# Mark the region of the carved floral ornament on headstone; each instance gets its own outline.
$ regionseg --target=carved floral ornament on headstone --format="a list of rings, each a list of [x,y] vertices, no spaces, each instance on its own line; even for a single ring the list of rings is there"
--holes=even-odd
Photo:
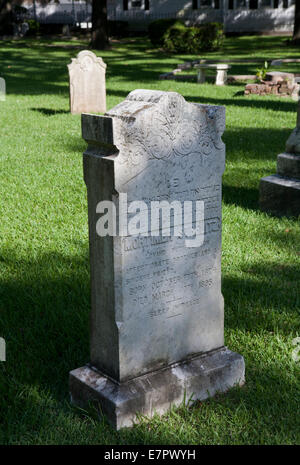
[[[107,65],[104,62],[101,57],[97,57],[93,52],[86,50],[80,51],[76,58],[72,58],[72,61],[70,65],[68,65],[70,70],[71,67],[72,69],[72,65],[79,65],[80,70],[84,72],[93,70],[92,69],[94,64],[98,65],[104,69],[105,70]]]
[[[129,125],[128,119],[124,118],[124,124],[120,124],[116,129],[116,133],[119,144],[118,148],[120,152],[119,163],[128,163],[132,165],[138,165],[145,157],[145,152],[149,159],[170,159],[173,154],[178,157],[184,157],[189,155],[198,154],[202,165],[208,167],[210,162],[210,155],[214,149],[221,150],[225,146],[221,138],[225,129],[224,124],[224,119],[219,111],[217,112],[214,107],[208,107],[206,112],[201,111],[200,107],[195,106],[197,113],[191,122],[190,109],[183,97],[178,98],[178,94],[161,99],[159,106],[152,111],[151,118],[149,118],[149,112],[144,112],[147,107],[142,101],[135,112],[142,112],[139,118],[133,118]],[[119,110],[126,114],[129,99],[118,105]]]

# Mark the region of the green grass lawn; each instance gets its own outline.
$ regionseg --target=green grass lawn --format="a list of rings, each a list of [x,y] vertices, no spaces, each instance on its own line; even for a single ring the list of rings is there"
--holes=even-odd
[[[80,116],[69,114],[67,63],[87,44],[83,41],[57,42],[30,40],[0,42],[0,75],[7,80],[7,99],[0,103],[1,204],[0,263],[1,298],[0,309],[0,335],[6,339],[8,361],[0,363],[0,444],[295,444],[300,442],[299,389],[300,362],[292,360],[292,339],[300,335],[300,227],[297,219],[277,218],[261,212],[258,207],[258,187],[260,178],[276,172],[276,155],[284,150],[285,142],[296,122],[296,103],[289,98],[242,96],[243,85],[237,84],[219,87],[213,85],[158,80],[159,74],[174,69],[178,63],[199,57],[164,55],[143,38],[114,43],[111,50],[99,53],[107,64],[107,103],[109,109],[124,99],[131,90],[141,88],[180,92],[188,101],[226,106],[227,128],[223,138],[227,148],[226,169],[223,180],[223,228],[222,289],[225,300],[225,341],[229,348],[243,355],[246,363],[246,385],[214,399],[175,409],[161,418],[146,419],[132,429],[116,433],[94,410],[82,411],[70,405],[68,391],[68,372],[89,361],[89,270],[86,192],[82,174],[82,153],[87,144],[81,139]],[[242,37],[227,39],[223,51],[203,54],[203,58],[257,58],[261,60],[300,56],[300,49],[285,46],[284,37]],[[232,66],[231,74],[253,74],[257,65],[245,64]],[[296,72],[298,64],[288,69]]]

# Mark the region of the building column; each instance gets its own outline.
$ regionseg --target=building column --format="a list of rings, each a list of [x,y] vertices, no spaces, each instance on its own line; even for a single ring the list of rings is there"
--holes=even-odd
[[[223,22],[223,28],[225,34],[226,32],[226,16],[228,8],[228,0],[222,0],[221,6],[222,10]]]

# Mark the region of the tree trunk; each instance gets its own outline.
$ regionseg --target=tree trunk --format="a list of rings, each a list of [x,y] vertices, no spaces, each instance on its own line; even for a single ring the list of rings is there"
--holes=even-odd
[[[108,35],[107,14],[107,0],[92,0],[92,40],[91,45],[94,49],[101,50],[106,49],[109,45]]]
[[[295,5],[295,10],[294,27],[293,38],[293,42],[298,43],[300,43],[300,0],[296,0]]]

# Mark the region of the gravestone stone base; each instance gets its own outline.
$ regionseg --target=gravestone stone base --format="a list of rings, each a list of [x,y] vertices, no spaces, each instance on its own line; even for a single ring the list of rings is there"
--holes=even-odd
[[[83,407],[90,402],[94,403],[99,406],[113,427],[118,430],[124,427],[131,427],[137,419],[137,413],[151,417],[155,413],[162,414],[167,412],[171,405],[178,406],[184,402],[203,400],[219,392],[225,392],[235,385],[242,385],[244,381],[245,369],[243,356],[231,351],[224,347],[193,358],[121,383],[115,381],[99,372],[96,368],[87,365],[70,372],[70,390],[73,404]]]
[[[272,213],[272,214],[282,216],[296,216],[300,215],[300,180],[283,177],[277,174],[260,179],[260,206],[261,210]]]
[[[278,155],[277,160],[277,172],[279,175],[300,180],[300,156],[295,154],[289,153],[283,153]]]
[[[285,152],[277,156],[277,174],[260,179],[260,208],[264,211],[266,211],[278,216],[296,216],[300,215],[300,100],[298,100],[297,119],[297,125],[289,137],[286,143]]]

